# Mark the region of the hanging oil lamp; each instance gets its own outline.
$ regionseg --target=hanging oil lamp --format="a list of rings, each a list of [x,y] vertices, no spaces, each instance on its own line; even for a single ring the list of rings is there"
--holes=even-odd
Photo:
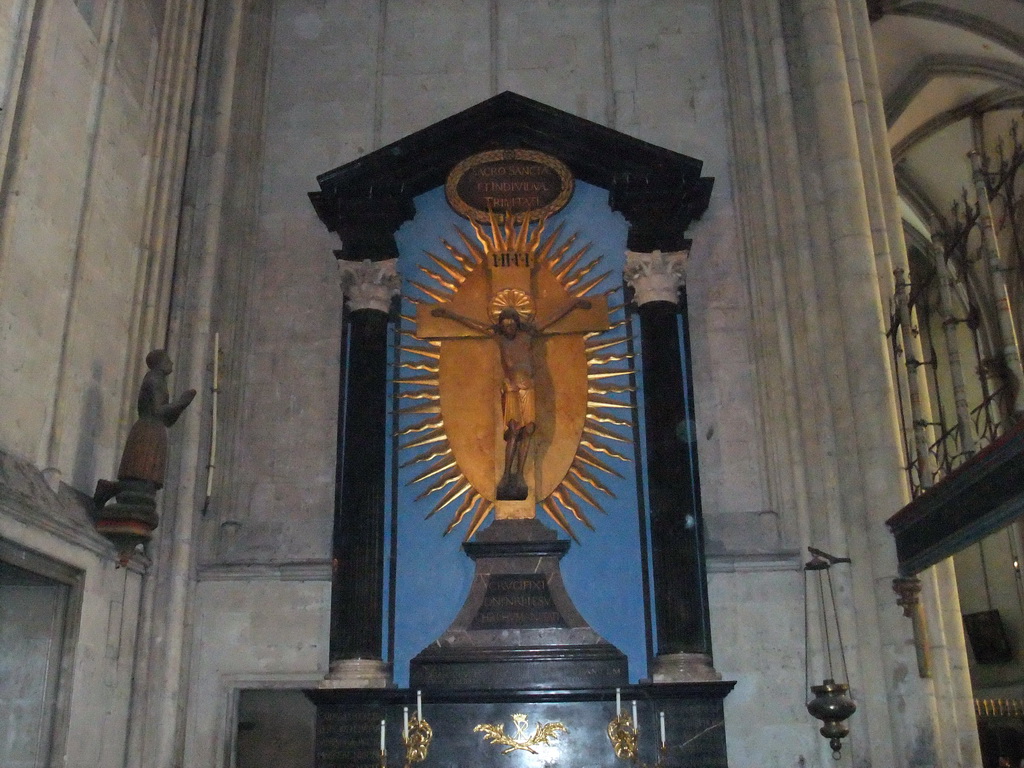
[[[849,727],[846,721],[856,710],[856,704],[849,695],[849,684],[837,681],[833,663],[833,643],[837,648],[843,678],[848,678],[848,673],[838,617],[835,595],[830,569],[834,564],[851,562],[849,558],[836,557],[816,548],[808,547],[813,558],[804,565],[805,643],[805,669],[807,682],[811,679],[811,661],[808,636],[811,618],[811,601],[815,599],[819,606],[821,630],[825,650],[826,674],[821,684],[808,687],[813,697],[806,705],[808,712],[823,723],[818,733],[829,740],[833,758],[839,760],[841,756],[842,739],[849,734]],[[808,585],[813,577],[814,587]]]

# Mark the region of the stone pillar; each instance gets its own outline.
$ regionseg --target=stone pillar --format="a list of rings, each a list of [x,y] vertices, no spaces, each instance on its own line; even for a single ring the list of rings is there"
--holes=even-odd
[[[342,354],[345,368],[340,395],[338,470],[334,527],[330,635],[330,672],[322,687],[355,688],[388,687],[391,683],[391,671],[382,658],[384,531],[385,456],[387,437],[387,359],[388,321],[392,297],[400,291],[395,258],[382,261],[348,261],[338,253],[342,287],[347,301]]]
[[[686,250],[667,252],[656,250],[647,253],[628,251],[624,277],[633,290],[640,320],[645,413],[658,415],[646,421],[647,474],[650,500],[654,593],[656,616],[657,655],[650,672],[655,683],[721,679],[712,667],[706,580],[696,455],[690,437],[694,416],[685,395],[687,390],[682,352],[686,339],[680,338],[679,313],[679,293],[685,282]]]

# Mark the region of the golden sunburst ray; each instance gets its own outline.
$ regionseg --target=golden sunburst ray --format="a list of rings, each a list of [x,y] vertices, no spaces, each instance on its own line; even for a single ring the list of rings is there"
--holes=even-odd
[[[471,263],[475,266],[482,263],[485,254],[476,244],[471,241],[468,235],[460,228],[456,228],[457,233],[464,246],[466,247]]]
[[[443,457],[430,466],[425,469],[418,475],[409,481],[409,485],[417,484],[456,466],[456,461],[453,455],[448,455]]]
[[[473,269],[477,262],[472,256],[463,253],[447,240],[442,239],[442,243],[463,270],[467,273]]]
[[[398,468],[402,469],[431,460],[450,452],[450,447],[446,442],[439,445],[431,445],[423,448],[421,452],[401,463]]]
[[[587,404],[588,410],[593,409],[622,409],[635,410],[635,405],[631,402],[627,400],[614,400],[593,396],[588,396]]]
[[[601,258],[599,257],[592,260],[575,272],[564,284],[565,290],[570,290],[576,286],[583,279],[600,263]]]
[[[428,402],[424,403],[414,404],[399,408],[395,412],[400,415],[419,415],[440,413],[440,405],[436,402]]]
[[[524,219],[518,231],[514,231],[513,222],[513,216],[507,215],[504,217],[507,230],[514,233],[514,250],[517,252],[523,252],[527,250],[531,252],[535,251],[536,243],[538,238],[529,236],[530,225],[531,223],[529,215],[524,216]],[[537,229],[543,227],[543,223],[540,223],[539,227],[534,230],[535,236],[537,233]]]
[[[490,229],[493,239],[493,244],[489,239],[483,228],[479,223],[471,218],[470,222],[480,243],[486,252],[488,247],[492,245],[500,249],[505,249],[505,244],[503,241],[501,228],[498,223],[493,209],[488,209],[488,220],[490,225]]]
[[[453,514],[451,519],[443,534],[448,535],[452,530],[460,524],[465,516],[479,504],[483,502],[483,498],[474,488],[465,498]]]
[[[415,440],[409,442],[401,447],[406,450],[415,448],[446,440],[446,436],[443,430],[435,430],[435,431]]]
[[[629,427],[633,423],[629,420],[626,420],[615,417],[608,414],[600,413],[596,411],[588,411],[586,418],[594,422],[616,426]]]
[[[548,262],[550,269],[553,275],[560,262],[571,249],[578,238],[578,233],[574,233],[563,243],[559,246],[553,254],[549,257]]]
[[[606,384],[602,385],[592,385],[588,387],[588,395],[604,395],[629,393],[635,391],[636,387],[631,385],[617,385]]]
[[[501,230],[496,220],[492,209],[488,214],[492,237],[488,237],[481,224],[472,219],[469,220],[472,228],[480,245],[485,252],[492,247],[498,250],[506,250],[506,244],[501,235]]]
[[[408,329],[401,329],[399,332],[401,337],[408,341],[403,342],[403,346],[428,346],[440,348],[440,341],[428,339],[420,339],[415,335],[415,331]],[[414,318],[409,322],[415,322]]]
[[[561,485],[594,508],[603,513],[604,511],[600,504],[594,498],[586,488],[574,477],[568,473],[563,480]]]
[[[418,362],[401,362],[399,365],[400,368],[412,371],[419,371],[437,374],[439,370],[439,366]]]
[[[553,232],[548,235],[540,246],[537,253],[537,264],[547,263],[551,256],[551,249],[562,232],[565,221],[559,223]]]
[[[627,319],[623,319],[611,324],[610,324],[608,328],[598,331],[591,332],[585,335],[585,337],[588,341],[608,334],[620,328],[624,327],[627,323]]]
[[[440,396],[434,387],[432,390],[420,390],[413,392],[400,392],[397,397],[401,399],[424,400],[439,400]]]
[[[629,443],[631,440],[601,426],[593,420],[593,416],[588,414],[585,421],[583,431],[606,440],[610,440],[618,442]]]
[[[616,494],[609,488],[602,483],[590,473],[581,468],[576,462],[570,468],[569,473],[591,486],[596,490],[616,499]]]
[[[610,456],[625,462],[629,462],[629,457],[616,451],[610,446],[585,438],[583,438],[579,444],[595,452]]]
[[[585,348],[588,356],[625,343],[628,341],[628,337],[621,337],[609,340],[595,339],[592,343],[588,343]]]
[[[588,363],[595,366],[604,365],[614,362],[628,361],[633,359],[635,355],[625,352],[624,353],[601,356],[593,356],[588,359]]]
[[[432,348],[409,347],[402,350],[402,351],[407,353],[428,359],[438,361],[440,360],[440,352]]]
[[[568,521],[556,503],[554,499],[549,496],[541,502],[541,508],[558,526],[578,544],[579,542]]]
[[[553,273],[556,278],[565,285],[567,275],[572,271],[589,250],[592,246],[591,242],[584,245],[574,254],[563,263],[559,265]]]
[[[452,296],[451,292],[444,290],[440,290],[436,288],[429,287],[413,279],[409,278],[406,282],[413,286],[437,303],[443,303],[448,301]]]
[[[406,440],[400,443],[402,450],[412,449],[430,445],[438,441],[435,438],[439,435],[443,437],[445,434],[442,423],[429,427],[420,437],[410,437],[410,435],[419,433],[399,433],[399,437]]]
[[[427,429],[435,429],[443,426],[443,419],[439,418],[430,418],[400,430],[397,434],[403,436],[423,431]]]
[[[481,497],[482,502],[481,506],[476,512],[471,520],[464,540],[469,540],[477,531],[486,519],[489,514],[494,510],[494,503],[489,501],[484,501]]]
[[[623,370],[605,371],[598,371],[588,372],[587,377],[589,381],[600,380],[633,374],[633,369],[621,369]]]
[[[468,272],[460,269],[452,265],[429,251],[423,251],[432,261],[436,265],[449,275],[459,286],[466,279]]]
[[[462,521],[466,514],[472,510],[483,498],[474,488],[463,500],[454,512],[450,521],[444,532],[444,536],[449,533]]]
[[[612,274],[612,270],[609,270],[595,278],[594,278],[589,282],[575,290],[573,295],[579,297],[583,297],[606,278]]]
[[[612,467],[606,464],[587,450],[581,447],[578,451],[576,456],[576,460],[582,463],[619,478],[622,479],[624,476]]]
[[[568,495],[564,483],[554,490],[550,497],[555,499],[562,507],[572,514],[574,518],[586,526],[590,530],[595,530],[589,519],[578,505]]]
[[[439,476],[435,482],[425,489],[414,499],[414,503],[418,503],[428,496],[443,489],[449,485],[459,480],[463,475],[456,466],[455,468],[445,472]]]
[[[471,489],[472,485],[462,474],[457,480],[459,481],[444,494],[434,507],[425,517],[426,520],[441,511]]]
[[[406,323],[411,323],[409,324],[415,323],[415,317],[407,315],[401,314],[399,316],[400,320]],[[404,330],[402,333],[405,334]]]
[[[420,386],[437,386],[439,380],[437,374],[433,374],[422,376],[413,376],[406,378],[397,378],[392,381],[401,385]]]
[[[425,276],[435,281],[441,287],[453,294],[458,288],[458,283],[452,281],[446,278],[441,274],[429,269],[424,266],[420,266],[419,269]]]

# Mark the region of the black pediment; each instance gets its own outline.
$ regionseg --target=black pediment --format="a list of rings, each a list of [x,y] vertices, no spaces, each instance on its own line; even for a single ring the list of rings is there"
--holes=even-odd
[[[630,223],[630,248],[637,250],[674,250],[685,246],[685,229],[706,210],[714,179],[701,177],[702,161],[643,141],[516,94],[506,91],[360,158],[316,177],[321,190],[309,194],[320,220],[345,243],[345,258],[384,258],[383,229],[391,233],[413,214],[412,198],[444,183],[453,166],[469,155],[493,149],[520,148],[545,152],[560,158],[579,180],[610,190],[612,208],[621,211]],[[362,243],[374,221],[378,224],[377,235]]]

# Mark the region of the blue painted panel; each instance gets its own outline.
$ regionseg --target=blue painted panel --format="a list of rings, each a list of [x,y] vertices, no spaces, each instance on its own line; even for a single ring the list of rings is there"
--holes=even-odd
[[[562,562],[563,579],[576,605],[595,630],[629,656],[631,681],[646,676],[646,667],[639,528],[633,467],[610,459],[626,479],[601,477],[618,498],[605,501],[606,515],[587,511],[597,530],[575,527],[581,544],[574,544]],[[395,640],[395,682],[402,687],[408,683],[408,661],[446,629],[464,602],[473,574],[473,562],[460,550],[466,523],[445,538],[442,534],[451,516],[448,508],[429,520],[423,518],[432,507],[430,499],[414,502],[421,488],[411,489],[406,485],[413,471],[401,469],[397,502],[398,514]],[[573,199],[565,209],[550,220],[548,231],[564,221],[563,235],[580,232],[579,242],[592,242],[591,255],[602,255],[603,262],[591,275],[612,271],[603,288],[619,288],[608,300],[611,305],[622,305],[621,281],[627,230],[626,220],[609,209],[607,190],[578,182]],[[455,242],[455,226],[471,234],[469,224],[448,207],[442,187],[416,197],[416,217],[401,228],[396,236],[400,252],[399,269],[404,279],[417,277],[417,267],[426,261],[425,249],[443,257],[442,238]],[[616,443],[616,449],[632,455],[633,443]],[[414,315],[412,303],[403,298],[403,315]],[[613,322],[623,317],[621,308],[613,314]],[[539,519],[554,527],[541,510]],[[629,438],[629,430],[617,430]]]

